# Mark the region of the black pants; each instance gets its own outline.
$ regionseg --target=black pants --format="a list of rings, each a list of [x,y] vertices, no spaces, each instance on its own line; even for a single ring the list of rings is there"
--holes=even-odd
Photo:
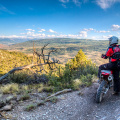
[[[99,79],[100,77],[101,70],[112,70],[113,71],[114,83],[114,91],[116,92],[120,92],[120,87],[119,74],[120,69],[117,64],[117,62],[109,62],[111,63],[104,64],[99,66],[98,75]]]

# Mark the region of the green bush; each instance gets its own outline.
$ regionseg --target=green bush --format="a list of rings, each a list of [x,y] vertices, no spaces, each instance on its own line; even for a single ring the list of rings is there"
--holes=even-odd
[[[91,60],[88,60],[86,56],[82,51],[83,50],[80,50],[77,55],[76,55],[74,59],[69,60],[65,66],[63,70],[62,68],[62,72],[60,72],[61,70],[60,66],[59,68],[59,72],[55,72],[57,73],[51,75],[49,78],[50,78],[49,85],[54,86],[55,90],[56,91],[67,88],[78,89],[79,89],[80,86],[85,85],[83,86],[88,86],[92,84],[93,76],[98,74],[97,73],[98,69],[95,64],[93,64]]]
[[[62,74],[59,75],[61,76],[58,76],[54,75],[50,76],[49,85],[54,86],[55,90],[56,91],[66,88],[73,88],[73,75],[71,69],[69,69],[69,65],[66,65]]]
[[[80,78],[81,82],[82,80],[82,85],[89,86],[92,84],[93,76],[94,75],[88,74],[85,76],[86,75],[81,75]]]
[[[31,74],[30,73],[30,72],[26,70],[21,70],[23,71],[18,71],[14,73],[9,75],[8,78],[11,82],[16,83],[25,83],[29,80],[34,78],[35,77]]]

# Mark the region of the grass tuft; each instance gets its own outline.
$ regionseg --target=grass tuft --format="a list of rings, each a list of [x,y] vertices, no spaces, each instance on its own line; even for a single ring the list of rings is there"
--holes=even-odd
[[[33,104],[31,104],[25,107],[25,111],[31,111],[37,107],[37,105]]]
[[[0,87],[0,91],[1,90],[3,94],[9,94],[12,93],[10,94],[14,93],[19,92],[20,88],[19,90],[19,85],[15,83],[11,83],[13,84],[8,84]]]

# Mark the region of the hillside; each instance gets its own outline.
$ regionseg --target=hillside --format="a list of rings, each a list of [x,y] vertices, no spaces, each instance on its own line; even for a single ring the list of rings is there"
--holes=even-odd
[[[1,50],[0,48],[0,59],[1,57],[0,62],[0,75],[3,75],[4,74],[15,67],[23,66],[29,64],[31,64],[32,58],[27,55],[24,54],[19,52],[10,52],[6,50]]]

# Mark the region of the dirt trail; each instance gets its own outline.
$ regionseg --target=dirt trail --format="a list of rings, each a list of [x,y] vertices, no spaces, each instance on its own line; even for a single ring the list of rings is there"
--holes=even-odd
[[[98,85],[97,84],[93,84],[91,87],[87,88],[85,88],[84,95],[82,96],[83,100],[84,101],[87,103],[82,106],[82,111],[81,109],[77,111],[77,113],[71,118],[68,120],[73,120],[75,117],[75,120],[120,120],[120,96],[113,96],[112,93],[112,89],[111,89],[100,104],[96,103],[95,98],[97,87]]]
[[[59,100],[58,102],[54,104],[49,102],[48,102],[43,106],[41,106],[34,110],[30,112],[27,112],[23,111],[23,103],[19,104],[21,105],[16,106],[12,112],[9,112],[9,114],[11,114],[17,118],[17,120],[120,120],[120,96],[114,96],[110,93],[112,93],[112,88],[107,94],[102,102],[103,103],[97,104],[95,101],[95,96],[98,85],[99,84],[95,83],[93,85],[87,88],[82,89],[82,91],[83,95],[79,95],[77,94],[81,91],[76,91],[74,92],[61,95],[58,96]]]

